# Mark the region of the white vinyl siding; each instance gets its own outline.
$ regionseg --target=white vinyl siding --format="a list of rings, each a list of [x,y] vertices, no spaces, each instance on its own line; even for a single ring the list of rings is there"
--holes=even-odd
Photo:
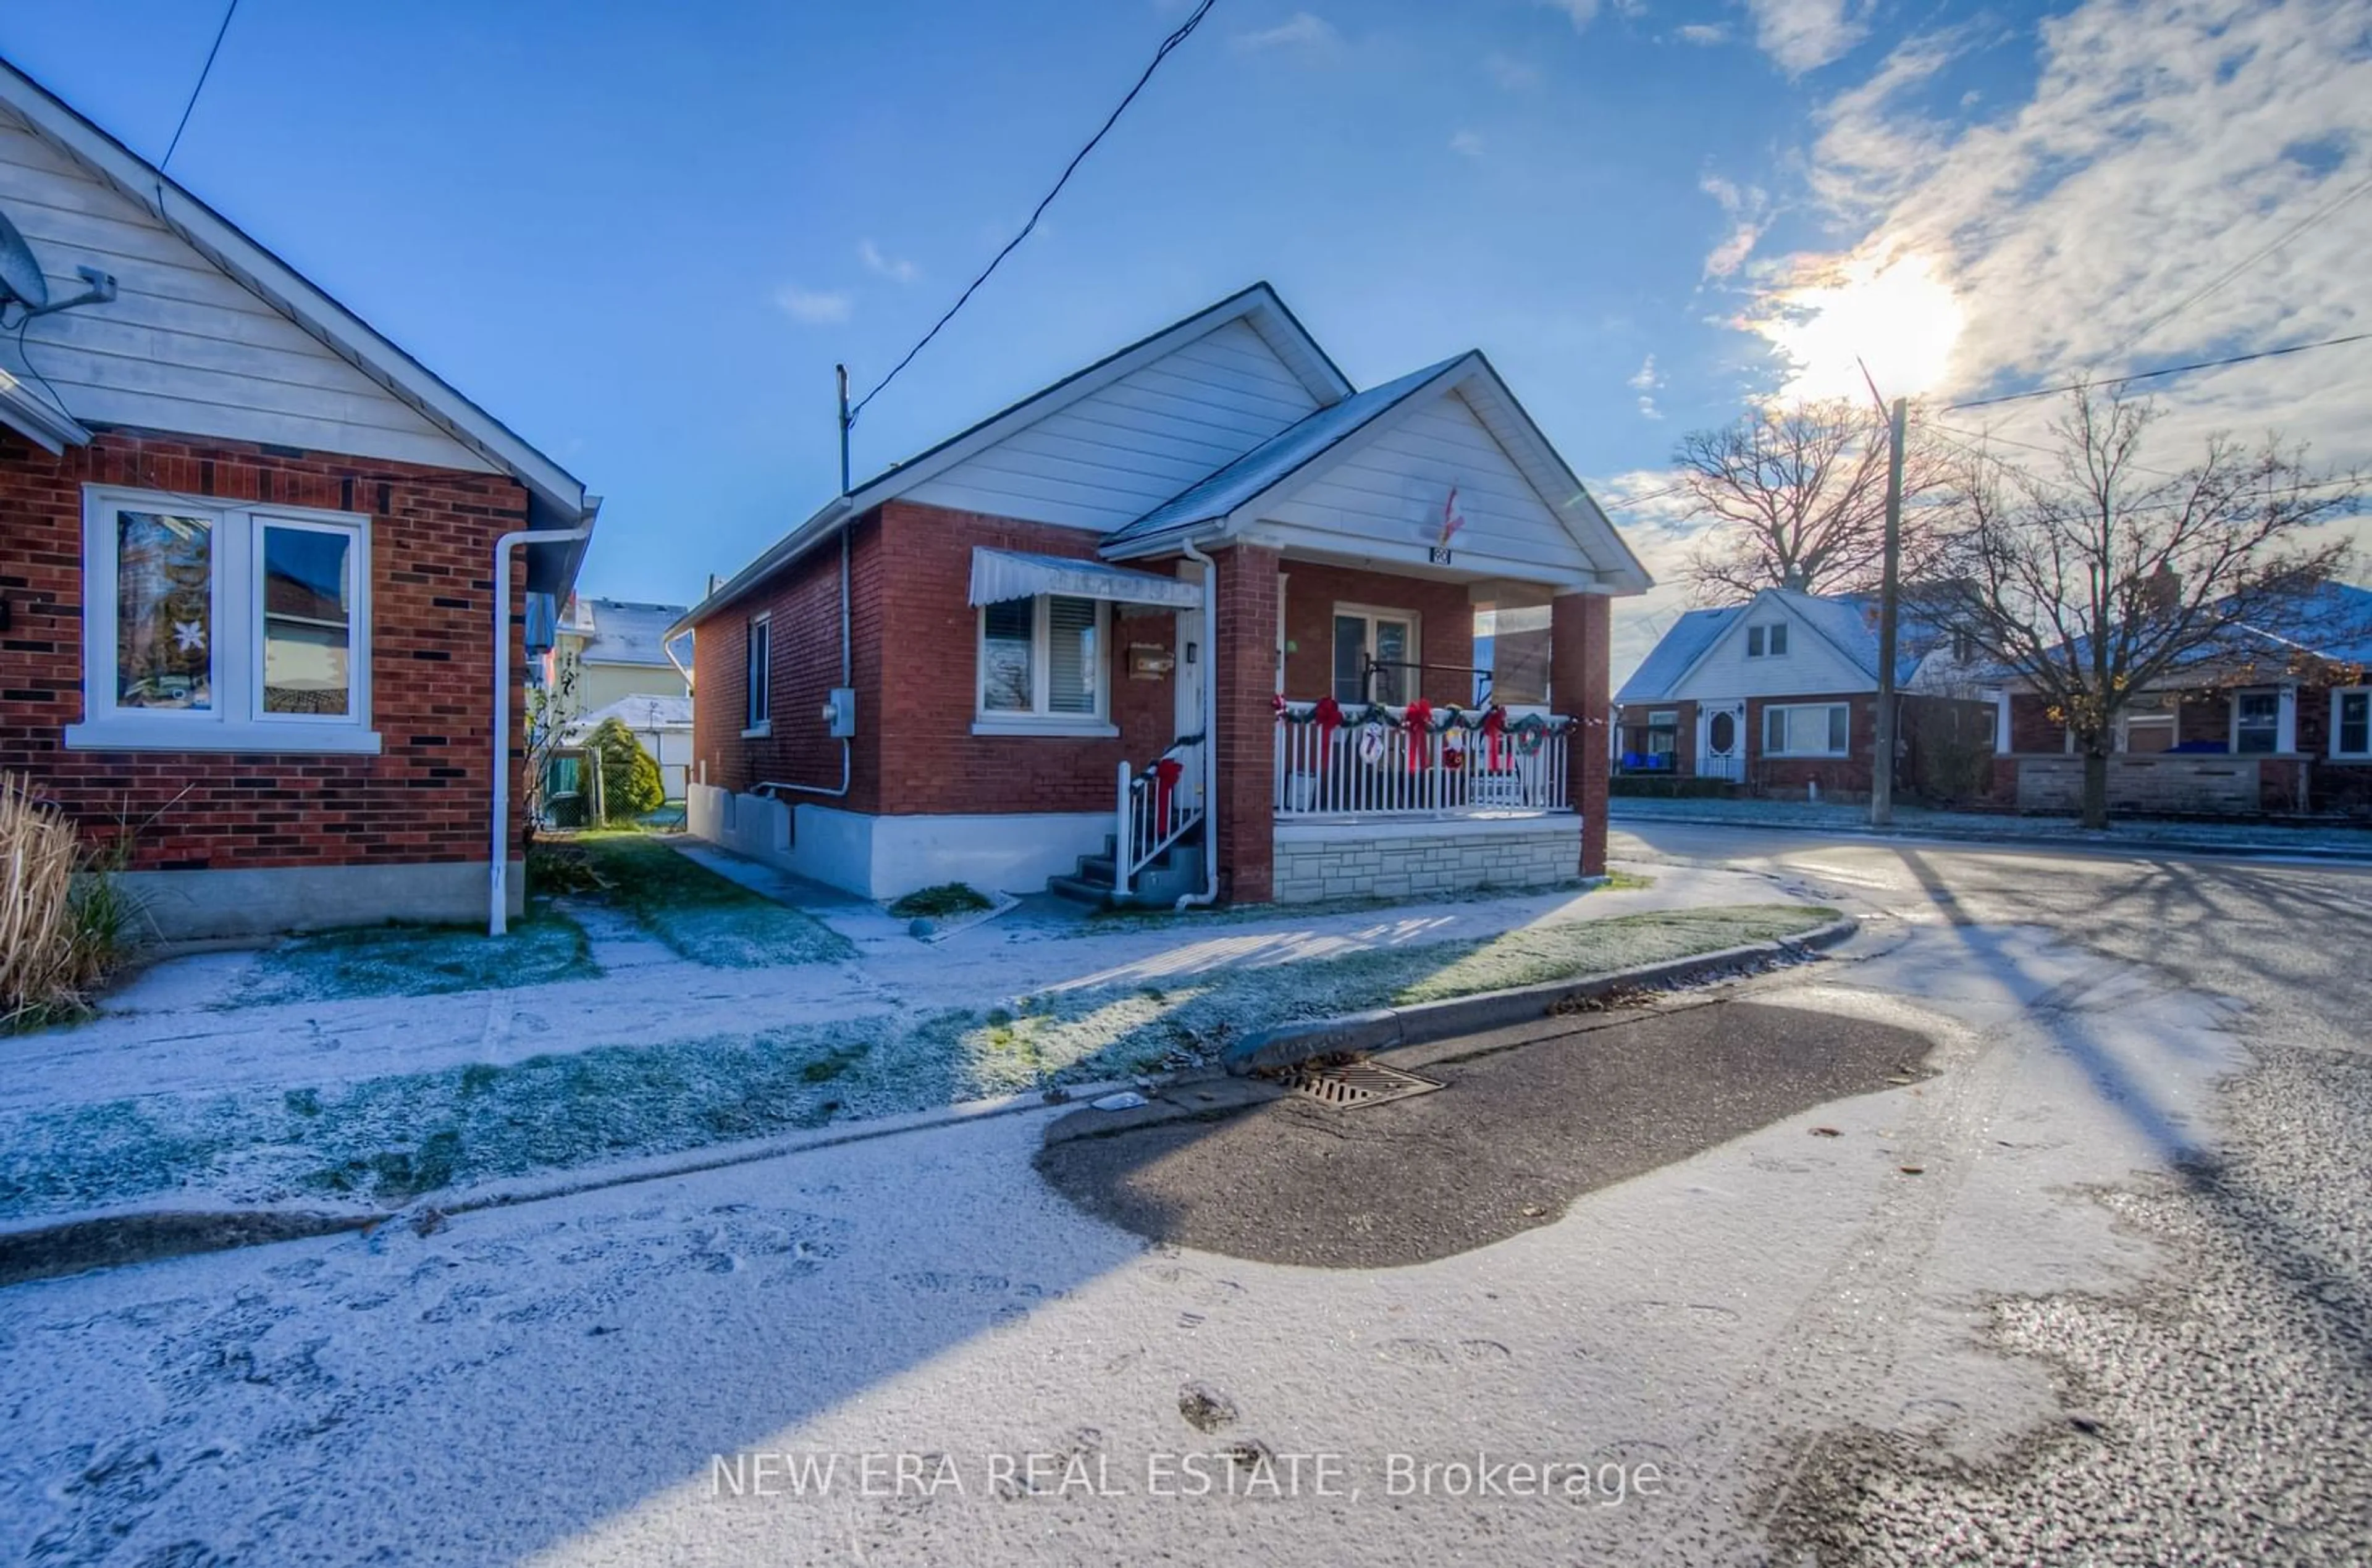
[[[1848,703],[1768,705],[1762,711],[1762,754],[1766,757],[1841,757],[1850,754],[1850,719]]]
[[[0,108],[0,206],[25,235],[57,296],[83,291],[74,268],[88,264],[116,275],[117,299],[36,319],[25,331],[29,355],[77,421],[259,442],[475,471],[493,471],[487,463],[218,268],[149,214],[59,154],[9,110]],[[0,348],[0,366],[22,375],[13,332]]]
[[[1351,449],[1338,461],[1314,464],[1308,481],[1268,504],[1261,515],[1301,532],[1299,542],[1372,557],[1378,540],[1402,543],[1416,561],[1439,540],[1444,501],[1454,484],[1464,524],[1449,541],[1456,565],[1486,571],[1495,562],[1535,580],[1544,568],[1559,574],[1588,571],[1591,562],[1506,453],[1462,395],[1451,390],[1399,418],[1370,441],[1345,443]]]
[[[1871,676],[1847,660],[1829,640],[1804,624],[1791,622],[1785,657],[1749,656],[1749,628],[1742,619],[1730,626],[1678,684],[1671,695],[1691,700],[1715,702],[1753,697],[1821,696],[1872,691],[1875,683]],[[1772,618],[1766,614],[1757,622],[1768,627]]]
[[[1157,506],[1317,409],[1313,396],[1252,327],[1238,319],[1007,436],[906,494],[917,503],[1101,530],[1116,529]]]

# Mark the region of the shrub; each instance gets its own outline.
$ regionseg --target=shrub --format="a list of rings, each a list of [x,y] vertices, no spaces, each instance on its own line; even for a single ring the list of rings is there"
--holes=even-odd
[[[84,1011],[90,993],[122,959],[131,942],[135,907],[111,873],[120,868],[122,854],[85,852],[69,819],[34,802],[23,780],[0,772],[0,1028],[37,1027]]]
[[[599,724],[586,740],[587,749],[599,756],[604,815],[610,821],[636,819],[657,809],[664,801],[664,784],[657,764],[630,730],[613,716]]]
[[[925,888],[905,895],[890,905],[890,913],[901,918],[920,917],[941,918],[993,908],[992,900],[964,882],[952,882]]]

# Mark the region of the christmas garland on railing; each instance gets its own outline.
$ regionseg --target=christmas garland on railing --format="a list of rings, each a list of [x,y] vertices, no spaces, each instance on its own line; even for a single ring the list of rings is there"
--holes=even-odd
[[[1479,710],[1448,705],[1437,710],[1422,698],[1406,704],[1397,715],[1383,703],[1354,704],[1347,710],[1331,695],[1308,704],[1294,703],[1278,694],[1272,700],[1278,722],[1298,726],[1316,725],[1320,728],[1320,757],[1330,754],[1333,730],[1343,727],[1362,728],[1361,757],[1371,765],[1381,759],[1386,730],[1401,730],[1413,735],[1408,753],[1410,770],[1418,771],[1430,761],[1428,738],[1459,729],[1482,734],[1489,749],[1485,768],[1494,772],[1503,770],[1509,744],[1523,757],[1538,755],[1550,737],[1569,728],[1574,721],[1562,715],[1530,714],[1511,718],[1503,704]],[[1452,746],[1444,748],[1443,765],[1454,768],[1463,766],[1463,749]]]

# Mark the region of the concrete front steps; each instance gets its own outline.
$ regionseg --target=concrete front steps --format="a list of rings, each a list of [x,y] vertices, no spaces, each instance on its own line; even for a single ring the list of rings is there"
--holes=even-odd
[[[1106,835],[1101,854],[1079,856],[1076,874],[1057,875],[1049,880],[1048,890],[1066,899],[1098,908],[1169,908],[1180,897],[1203,890],[1202,829],[1198,824],[1134,874],[1128,895],[1116,892],[1116,835]]]

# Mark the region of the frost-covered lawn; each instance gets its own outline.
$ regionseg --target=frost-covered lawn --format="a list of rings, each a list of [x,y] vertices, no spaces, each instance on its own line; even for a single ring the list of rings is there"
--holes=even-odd
[[[1272,923],[1279,918],[1280,905],[1244,905],[1176,911],[1167,909],[1106,908],[1094,910],[1067,935],[1076,937],[1099,936],[1121,931],[1177,929],[1238,923]],[[1575,878],[1513,889],[1484,887],[1424,896],[1424,903],[1438,907],[1562,893],[1574,895],[1641,890],[1655,886],[1653,876],[1617,870],[1600,878]],[[1359,897],[1317,900],[1282,907],[1292,918],[1306,920],[1347,913],[1387,912],[1409,907],[1410,899]]]
[[[755,968],[843,960],[855,956],[849,941],[809,916],[712,872],[649,836],[631,831],[584,833],[568,840],[580,847],[609,887],[609,898],[665,946],[688,960],[716,968]]]
[[[1499,935],[1201,971],[1164,985],[1069,985],[1041,990],[1006,1005],[796,1025],[655,1043],[613,1043],[506,1063],[368,1077],[336,1085],[145,1095],[86,1104],[0,1111],[0,1217],[21,1217],[184,1193],[239,1202],[300,1200],[394,1203],[445,1186],[682,1149],[1067,1082],[1083,1082],[1209,1059],[1236,1032],[1284,1021],[1567,978],[1802,932],[1833,918],[1833,911],[1793,905],[1742,905],[1544,922]]]
[[[291,938],[259,955],[243,985],[223,1005],[238,1007],[337,998],[425,994],[536,985],[598,975],[585,932],[572,920],[550,910],[539,910],[497,939],[477,927],[393,925],[354,928]]]

